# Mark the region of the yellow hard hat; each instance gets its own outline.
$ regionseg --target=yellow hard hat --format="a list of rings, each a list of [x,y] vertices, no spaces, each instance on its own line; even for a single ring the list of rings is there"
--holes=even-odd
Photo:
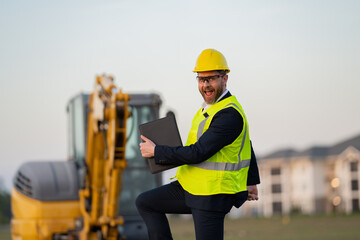
[[[207,49],[203,51],[202,52],[197,59],[195,67],[193,71],[194,72],[214,71],[215,70],[225,70],[227,74],[228,72],[229,74],[230,70],[228,67],[227,62],[223,54],[218,51],[214,49]]]

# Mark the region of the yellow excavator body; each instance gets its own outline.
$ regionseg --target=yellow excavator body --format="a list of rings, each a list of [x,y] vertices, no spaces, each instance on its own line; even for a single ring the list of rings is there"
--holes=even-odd
[[[80,208],[80,201],[43,201],[35,200],[22,194],[17,190],[13,188],[11,193],[12,199],[11,199],[13,218],[11,221],[11,232],[13,240],[52,240],[55,233],[66,233],[71,229],[75,229],[75,219],[81,217]]]

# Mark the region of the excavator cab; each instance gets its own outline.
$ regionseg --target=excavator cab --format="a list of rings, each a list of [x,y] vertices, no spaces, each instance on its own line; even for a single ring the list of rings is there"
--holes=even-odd
[[[125,235],[127,240],[136,239],[148,239],[146,227],[138,213],[135,204],[135,199],[140,193],[155,187],[161,185],[161,175],[157,175],[151,174],[148,168],[147,163],[141,155],[139,148],[140,138],[138,127],[139,125],[159,118],[159,110],[162,102],[159,95],[155,94],[130,94],[129,108],[130,116],[127,121],[127,125],[126,156],[127,166],[124,170],[122,176],[122,188],[119,205],[119,215],[124,218],[124,224],[119,226],[119,232],[123,235]],[[87,115],[89,98],[89,94],[79,94],[70,100],[67,107],[68,119],[68,160],[75,162],[78,173],[80,189],[83,186],[87,170],[85,161],[87,141]]]

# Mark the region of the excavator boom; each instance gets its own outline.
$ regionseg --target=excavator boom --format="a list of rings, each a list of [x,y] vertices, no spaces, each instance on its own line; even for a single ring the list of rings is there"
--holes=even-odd
[[[118,233],[117,226],[123,224],[123,218],[118,216],[119,198],[122,182],[121,178],[123,170],[126,166],[125,152],[126,142],[126,125],[129,114],[128,105],[129,99],[129,95],[124,93],[113,84],[113,78],[106,76],[98,76],[96,80],[94,92],[90,95],[88,121],[88,133],[86,163],[88,173],[85,180],[85,188],[79,191],[80,199],[80,206],[81,212],[84,218],[84,225],[83,229],[80,233],[80,239],[96,239],[99,235],[108,240],[118,240]],[[86,208],[88,201],[92,203],[90,208]]]

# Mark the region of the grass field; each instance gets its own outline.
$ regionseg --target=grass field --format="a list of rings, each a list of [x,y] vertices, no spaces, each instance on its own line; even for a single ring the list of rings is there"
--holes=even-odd
[[[241,239],[252,240],[360,240],[360,214],[346,216],[342,215],[328,216],[302,216],[270,218],[257,218],[235,219],[226,219],[225,226],[225,240],[237,240]],[[187,219],[176,217],[170,217],[170,223],[172,230],[174,240],[195,240],[195,237],[192,219]],[[9,226],[0,226],[0,240],[11,240]]]
[[[312,216],[314,217],[305,216],[269,218],[226,219],[225,224],[225,240],[237,240],[241,239],[252,240],[333,240],[360,240],[360,215],[342,216]],[[175,240],[195,240],[193,224],[191,219],[187,220],[179,218],[171,218],[170,223],[172,230],[173,236]]]
[[[11,238],[10,231],[9,227],[10,229],[9,225],[0,225],[0,239],[3,240],[10,240]]]

